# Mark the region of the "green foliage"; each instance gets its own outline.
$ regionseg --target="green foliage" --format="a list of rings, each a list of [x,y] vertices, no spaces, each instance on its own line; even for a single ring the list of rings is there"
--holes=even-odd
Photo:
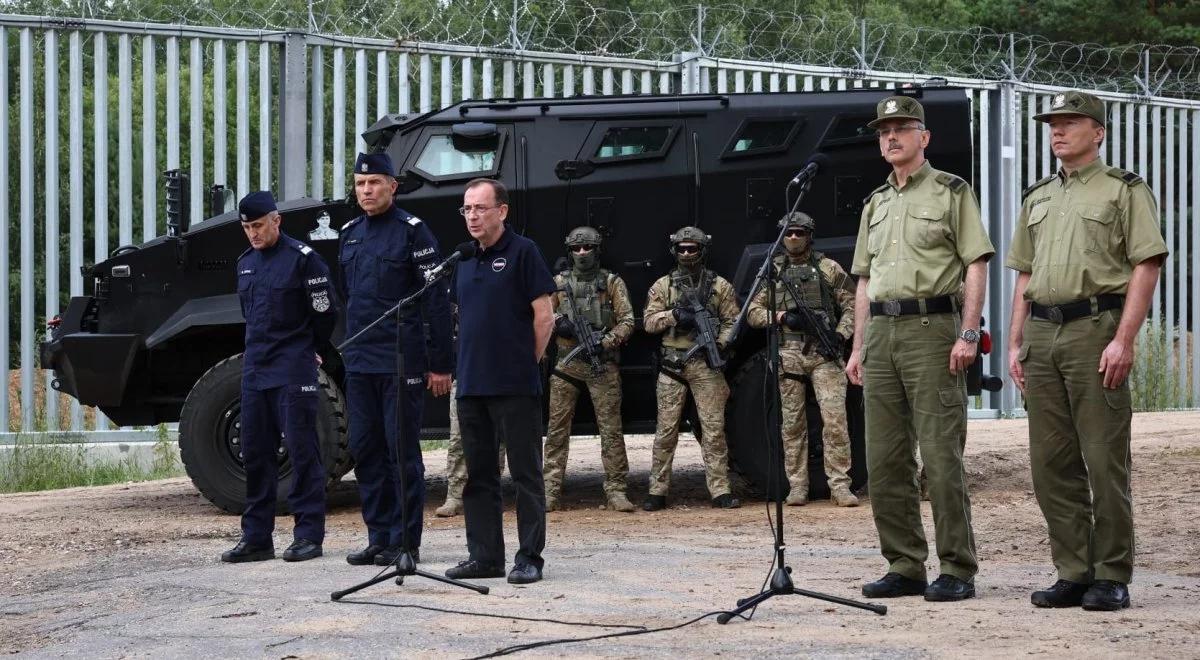
[[[118,459],[89,459],[86,454],[86,445],[65,435],[61,444],[43,444],[21,436],[12,447],[0,447],[0,492],[25,492],[158,479],[178,476],[182,474],[171,450],[161,455],[156,444],[151,467],[144,467],[135,456],[125,456]],[[169,460],[161,460],[161,456],[169,456]]]
[[[1160,322],[1145,324],[1138,336],[1135,345],[1135,362],[1129,378],[1133,408],[1137,411],[1158,411],[1191,407],[1190,394],[1181,389],[1175,373],[1165,367],[1175,362],[1174,329],[1167,328]]]

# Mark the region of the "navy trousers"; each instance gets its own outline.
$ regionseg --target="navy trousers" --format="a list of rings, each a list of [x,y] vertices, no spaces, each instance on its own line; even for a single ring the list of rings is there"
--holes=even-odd
[[[291,466],[291,481],[287,498],[294,517],[294,540],[306,539],[319,544],[323,542],[325,522],[325,475],[315,426],[318,398],[315,386],[290,385],[262,390],[243,389],[241,396],[240,434],[247,489],[246,507],[242,519],[243,540],[257,544],[269,543],[273,532],[277,491],[278,461],[277,450],[281,437]]]
[[[350,372],[345,379],[349,416],[350,449],[355,462],[355,471],[362,503],[362,515],[368,529],[368,543],[374,545],[403,546],[403,520],[407,518],[408,546],[411,551],[420,548],[425,494],[424,468],[419,442],[419,434],[422,418],[425,384],[422,376],[408,376],[403,398],[404,414],[401,442],[397,443],[396,424],[397,377],[391,374],[371,374]],[[407,491],[402,494],[395,458],[398,454],[405,473]]]

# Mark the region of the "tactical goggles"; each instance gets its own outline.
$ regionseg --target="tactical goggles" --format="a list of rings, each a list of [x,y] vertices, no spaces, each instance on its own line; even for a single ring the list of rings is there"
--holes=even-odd
[[[576,245],[569,248],[571,252],[581,254],[590,252],[594,250],[596,246],[592,245]]]
[[[681,244],[675,246],[675,253],[681,255],[697,254],[701,252],[701,247],[697,245],[689,245]]]
[[[798,228],[786,229],[784,236],[788,238],[797,238],[807,236],[811,234],[810,230]]]

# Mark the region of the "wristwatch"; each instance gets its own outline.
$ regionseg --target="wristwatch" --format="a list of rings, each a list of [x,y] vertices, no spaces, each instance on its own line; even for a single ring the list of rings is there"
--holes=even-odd
[[[958,338],[970,343],[977,343],[980,337],[980,331],[973,329],[963,329]]]

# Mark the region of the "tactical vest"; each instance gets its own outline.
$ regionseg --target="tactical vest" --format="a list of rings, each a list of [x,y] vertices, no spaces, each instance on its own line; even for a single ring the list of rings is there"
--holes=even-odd
[[[669,309],[673,308],[681,303],[686,291],[694,288],[698,290],[698,298],[715,318],[719,316],[716,302],[713,298],[713,290],[714,274],[708,268],[702,271],[698,287],[689,274],[677,269],[671,272],[667,304]],[[664,335],[661,346],[668,349],[687,350],[695,345],[695,329],[684,331],[680,330],[675,326],[671,326]]]
[[[579,279],[572,270],[563,271],[561,275],[572,292],[575,305],[582,317],[591,323],[593,327],[607,331],[616,327],[616,318],[608,288],[608,282],[611,274],[603,269],[598,269],[596,276],[590,280]],[[570,305],[565,303],[561,311],[565,313],[570,310]]]
[[[839,314],[833,301],[829,286],[819,268],[820,260],[824,257],[821,253],[813,251],[808,261],[794,265],[786,256],[780,275],[781,282],[776,284],[776,301],[781,311],[793,311],[802,306],[815,312],[824,311],[830,318],[831,325],[837,325]],[[785,325],[783,329],[783,340],[804,340],[808,335],[788,329]],[[785,282],[800,296],[800,300],[795,300]]]

